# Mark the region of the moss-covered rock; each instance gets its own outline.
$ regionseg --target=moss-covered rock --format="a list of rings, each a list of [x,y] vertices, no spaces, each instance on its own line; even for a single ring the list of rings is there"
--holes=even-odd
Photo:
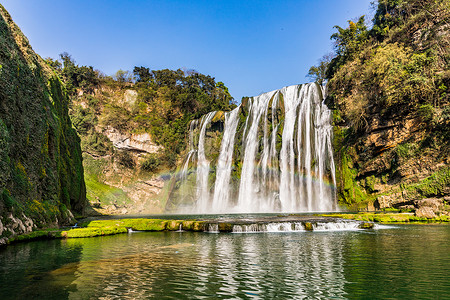
[[[80,140],[72,126],[68,113],[69,100],[63,84],[51,69],[33,50],[25,37],[4,8],[0,4],[0,174],[0,219],[5,220],[10,213],[19,222],[25,223],[29,218],[33,223],[33,227],[41,227],[53,224],[70,224],[73,220],[73,212],[81,215],[87,205],[80,144]],[[9,231],[18,234],[30,231],[30,226]]]
[[[303,225],[305,230],[309,231],[313,231],[313,226],[311,222],[304,222]]]

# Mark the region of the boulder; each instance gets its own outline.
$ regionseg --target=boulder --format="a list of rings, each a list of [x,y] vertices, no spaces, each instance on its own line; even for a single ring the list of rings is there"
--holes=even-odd
[[[425,207],[421,207],[415,211],[415,216],[422,218],[432,219],[433,218],[437,217],[435,213],[431,207],[423,206]]]
[[[443,209],[443,202],[441,199],[433,198],[426,198],[428,199],[423,199],[414,201],[414,206],[417,208],[425,207],[429,207],[435,212],[439,211],[439,210]]]

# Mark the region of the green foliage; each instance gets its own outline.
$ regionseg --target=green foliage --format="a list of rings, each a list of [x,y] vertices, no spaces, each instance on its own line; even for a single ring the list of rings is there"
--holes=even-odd
[[[98,73],[94,71],[92,66],[78,66],[71,56],[66,52],[59,55],[62,62],[51,60],[53,59],[47,59],[47,62],[57,70],[63,78],[67,89],[70,94],[75,94],[77,87],[87,91],[91,91],[99,84],[98,77]]]
[[[115,74],[113,78],[118,82],[121,83],[131,83],[133,80],[132,74],[128,71],[126,71],[119,69]]]
[[[415,155],[416,154],[417,146],[417,145],[409,143],[403,143],[405,144],[400,144],[395,148],[395,152],[399,158],[407,159]]]
[[[91,173],[86,173],[85,176],[86,185],[87,193],[87,197],[91,202],[96,201],[101,201],[101,203],[106,205],[117,204],[119,205],[129,203],[131,202],[126,193],[121,189],[102,183],[96,175]]]
[[[113,152],[113,146],[111,141],[104,135],[100,133],[95,130],[90,130],[83,140],[82,138],[81,144],[82,150],[89,153],[101,156],[104,156]]]
[[[341,67],[329,82],[329,89],[344,117],[356,129],[366,129],[368,120],[369,109],[375,106],[385,108],[384,112],[388,112],[399,105],[410,106],[423,102],[433,103],[436,92],[431,74],[433,70],[429,65],[433,60],[428,58],[426,53],[414,53],[412,49],[393,42],[381,47],[368,48],[360,52],[352,62]]]
[[[357,173],[357,169],[353,165],[352,160],[348,153],[346,148],[341,151],[341,157],[342,161],[341,163],[341,167],[338,171],[337,178],[339,178],[339,183],[340,187],[338,196],[340,201],[348,204],[361,202],[368,198],[367,194],[363,191],[356,180]]]
[[[11,195],[9,190],[5,189],[3,189],[1,196],[3,203],[7,209],[10,209],[16,205],[17,205],[16,201],[14,199]]]
[[[57,238],[61,238],[61,230],[60,230],[53,228],[48,228],[50,229],[43,230],[39,230],[33,231],[29,233],[23,234],[16,236],[9,240],[9,243],[22,242],[27,241],[44,239]]]
[[[326,78],[326,72],[330,63],[332,58],[332,54],[327,54],[329,55],[324,55],[319,61],[319,65],[310,67],[309,71],[307,76],[311,78],[321,86],[324,82]]]
[[[374,175],[370,176],[365,178],[365,188],[369,193],[373,193],[375,191],[375,187],[376,179]]]
[[[365,24],[365,16],[361,16],[355,24],[353,21],[348,20],[349,27],[345,29],[339,26],[333,26],[337,29],[336,33],[332,34],[331,39],[334,40],[335,46],[335,51],[337,56],[331,60],[326,71],[326,77],[331,78],[340,66],[344,65],[348,60],[352,58],[354,54],[361,50],[366,43],[369,37],[369,33]]]
[[[127,229],[124,227],[119,227],[114,226],[114,227],[91,228],[83,228],[71,229],[67,231],[62,231],[61,233],[62,237],[67,238],[82,238],[100,236],[108,235],[112,235],[120,233],[126,233]]]
[[[428,123],[432,121],[433,120],[434,112],[434,108],[432,105],[428,104],[424,104],[419,107],[418,112],[421,119],[424,123]]]
[[[101,117],[100,122],[103,126],[110,126],[119,130],[126,131],[130,130],[133,125],[130,121],[131,121],[133,117],[129,111],[122,107],[117,105],[111,104],[105,104],[104,111]]]
[[[142,66],[140,67],[135,66],[133,72],[136,82],[146,82],[150,81],[153,77],[153,74],[151,73],[149,68],[143,67]]]
[[[132,169],[134,168],[136,164],[132,157],[129,153],[128,151],[117,151],[116,156],[115,156],[117,160],[118,163],[126,168]]]
[[[158,155],[154,153],[150,154],[148,154],[145,158],[144,162],[141,165],[141,169],[142,169],[148,172],[154,172],[157,170],[161,163],[160,159]]]
[[[379,0],[378,3],[375,15],[373,19],[373,23],[372,34],[376,36],[380,40],[388,35],[390,29],[398,25],[404,21],[406,13],[401,4],[405,1],[399,0]]]
[[[443,196],[446,187],[450,186],[450,168],[448,167],[434,173],[430,176],[418,183],[406,187],[406,191],[407,190],[413,193],[417,193],[423,197]]]

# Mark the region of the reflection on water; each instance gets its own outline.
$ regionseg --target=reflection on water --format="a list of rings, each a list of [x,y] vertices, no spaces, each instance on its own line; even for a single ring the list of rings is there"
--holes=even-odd
[[[399,226],[395,228],[371,231],[313,232],[243,234],[221,234],[182,232],[137,233],[97,238],[36,242],[13,245],[0,250],[0,299],[44,298],[49,299],[99,299],[192,298],[208,299],[215,298],[314,299],[349,299],[369,297],[373,299],[406,298],[437,299],[446,297],[450,292],[450,285],[447,277],[450,271],[450,258],[448,254],[450,233],[450,226]]]

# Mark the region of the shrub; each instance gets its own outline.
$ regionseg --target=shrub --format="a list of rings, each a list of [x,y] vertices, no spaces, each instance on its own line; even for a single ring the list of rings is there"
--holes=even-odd
[[[118,163],[127,168],[129,168],[131,169],[135,167],[135,163],[133,159],[130,154],[126,151],[118,151],[116,155],[116,156]]]
[[[152,153],[147,156],[145,160],[141,165],[141,169],[142,169],[148,172],[153,172],[157,170],[161,163],[160,159],[156,154]]]
[[[424,123],[432,122],[434,114],[434,110],[433,106],[429,104],[425,104],[420,106],[418,112],[421,119]]]

